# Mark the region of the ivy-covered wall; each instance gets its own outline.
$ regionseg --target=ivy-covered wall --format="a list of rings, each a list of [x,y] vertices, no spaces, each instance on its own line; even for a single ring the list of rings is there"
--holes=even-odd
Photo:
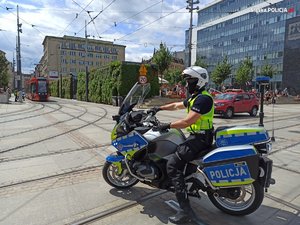
[[[62,78],[62,98],[66,98],[70,99],[72,95],[72,77],[70,76],[66,76]],[[49,86],[51,96],[56,97],[60,97],[60,81],[58,80],[52,80],[54,81],[50,81],[50,88]]]
[[[112,104],[112,96],[120,96],[125,97],[133,85],[138,81],[139,71],[141,64],[137,63],[119,62],[113,62],[107,66],[99,68],[100,69],[90,71],[89,76],[89,85],[88,89],[89,101],[99,103]],[[154,96],[159,94],[159,85],[158,80],[157,71],[155,67],[150,65],[145,65],[147,69],[147,78],[151,85],[151,91],[148,97]],[[85,100],[86,93],[85,92],[86,88],[85,87],[85,73],[79,73],[77,80],[77,100]]]
[[[54,97],[58,97],[59,95],[59,81],[57,80],[53,80],[51,81],[50,81],[49,85],[50,95]]]

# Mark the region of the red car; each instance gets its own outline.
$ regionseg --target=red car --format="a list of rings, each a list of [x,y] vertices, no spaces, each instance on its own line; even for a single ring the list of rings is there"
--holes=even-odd
[[[221,114],[226,118],[231,118],[233,117],[235,113],[243,113],[247,112],[251,116],[255,117],[257,115],[259,107],[259,103],[258,99],[255,94],[242,91],[243,90],[237,91],[233,90],[231,91],[227,91],[224,93],[218,95],[214,98],[215,110],[215,114]]]

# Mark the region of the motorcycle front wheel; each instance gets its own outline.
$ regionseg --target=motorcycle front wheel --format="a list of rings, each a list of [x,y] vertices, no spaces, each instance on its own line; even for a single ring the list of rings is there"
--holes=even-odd
[[[139,181],[138,179],[130,175],[130,174],[127,169],[123,169],[122,173],[120,174],[118,174],[118,170],[117,166],[109,162],[105,162],[104,166],[103,167],[102,174],[105,181],[110,185],[118,189],[126,189],[131,187],[138,183]]]
[[[250,214],[259,208],[263,200],[264,196],[264,190],[262,186],[261,186],[257,180],[251,184],[239,187],[240,188],[226,188],[225,191],[228,191],[228,198],[217,194],[217,192],[209,192],[207,193],[210,200],[214,205],[222,211],[228,214],[241,216]],[[233,191],[235,193],[229,193]]]

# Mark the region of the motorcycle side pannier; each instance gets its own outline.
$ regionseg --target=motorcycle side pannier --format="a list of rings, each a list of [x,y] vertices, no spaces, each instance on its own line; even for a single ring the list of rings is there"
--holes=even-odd
[[[252,144],[257,143],[264,142],[269,140],[269,136],[267,132],[264,127],[257,126],[253,127],[245,126],[234,126],[230,127],[221,127],[217,128],[215,132],[216,146],[218,147],[222,147],[236,145]]]
[[[243,185],[250,184],[257,179],[259,170],[259,156],[255,149],[252,145],[241,145],[237,146],[220,147],[214,150],[207,154],[203,158],[202,165],[202,169],[210,181],[213,186],[220,187],[226,187]]]

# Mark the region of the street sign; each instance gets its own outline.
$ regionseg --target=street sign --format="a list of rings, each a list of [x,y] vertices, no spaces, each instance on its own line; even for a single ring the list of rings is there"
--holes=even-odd
[[[139,71],[140,75],[141,76],[146,76],[147,72],[147,70],[144,64],[141,64]]]
[[[141,64],[139,71],[139,76],[138,80],[139,78],[139,83],[143,84],[147,83],[147,79],[146,74],[147,74],[147,70],[144,64]]]
[[[147,77],[145,76],[139,76],[139,83],[143,84],[147,83]]]
[[[49,71],[49,78],[52,79],[58,79],[59,73],[58,75],[58,71]]]

